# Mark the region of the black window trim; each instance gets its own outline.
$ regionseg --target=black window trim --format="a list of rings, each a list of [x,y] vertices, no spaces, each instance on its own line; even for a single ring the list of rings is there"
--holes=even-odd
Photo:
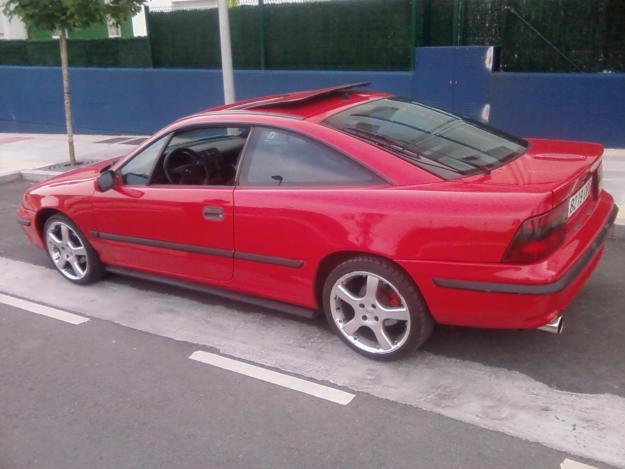
[[[168,187],[207,188],[213,187],[218,188],[236,187],[238,179],[235,179],[234,185],[199,185],[187,184],[183,185],[175,184],[152,184],[152,180],[157,163],[161,160],[163,153],[167,148],[174,136],[180,133],[196,129],[212,127],[221,127],[230,128],[245,127],[250,128],[250,130],[240,156],[237,166],[237,177],[244,152],[254,127],[253,124],[210,123],[197,123],[185,126],[182,126],[172,130],[168,133],[162,135],[157,138],[153,139],[141,148],[137,149],[136,153],[115,170],[116,175],[121,174],[122,167],[124,167],[140,155],[148,148],[162,138],[166,137],[166,142],[151,168],[148,182],[144,185],[136,187],[153,187],[164,188]]]
[[[316,137],[303,132],[282,126],[266,124],[253,124],[249,135],[240,157],[235,178],[235,187],[238,189],[275,189],[277,186],[257,185],[240,185],[240,175],[241,169],[245,161],[249,156],[248,144],[257,128],[268,129],[274,129],[293,134],[306,140],[312,141],[344,157],[379,179],[379,183],[367,184],[354,184],[350,185],[335,183],[320,185],[285,186],[281,189],[293,190],[302,189],[318,189],[355,188],[360,187],[365,188],[391,186],[396,186],[393,182],[389,181],[386,177],[348,153],[339,148]]]
[[[259,128],[268,129],[275,129],[293,134],[312,141],[329,149],[347,158],[381,180],[379,184],[350,185],[336,184],[330,184],[319,186],[289,186],[288,189],[310,189],[317,188],[321,189],[343,187],[347,188],[362,187],[374,187],[395,186],[397,185],[378,171],[350,154],[330,143],[323,141],[316,137],[288,127],[274,124],[261,124],[232,121],[233,122],[210,123],[196,123],[176,128],[158,137],[147,141],[127,160],[119,167],[115,169],[116,175],[120,175],[123,168],[159,139],[166,137],[167,141],[158,156],[154,165],[151,170],[147,185],[136,187],[185,187],[228,188],[226,187],[265,189],[275,186],[240,186],[239,181],[241,167],[248,154],[248,146],[255,129]],[[218,185],[214,186],[151,184],[155,166],[175,134],[203,127],[249,127],[250,131],[243,148],[238,163],[233,186]],[[349,135],[323,123],[318,123],[326,128],[345,135]]]

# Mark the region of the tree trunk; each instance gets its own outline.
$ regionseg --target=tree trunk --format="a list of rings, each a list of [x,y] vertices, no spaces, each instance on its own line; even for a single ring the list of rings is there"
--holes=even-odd
[[[61,63],[63,88],[64,94],[64,105],[67,137],[69,153],[69,162],[71,166],[75,166],[76,162],[74,145],[70,90],[68,63],[67,32],[66,28],[62,28],[59,35],[59,40]]]

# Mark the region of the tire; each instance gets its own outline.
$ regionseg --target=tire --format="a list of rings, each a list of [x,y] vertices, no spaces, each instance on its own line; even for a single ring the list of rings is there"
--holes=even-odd
[[[367,357],[380,360],[393,360],[409,354],[424,344],[431,334],[434,324],[422,297],[413,281],[401,270],[391,262],[371,256],[358,256],[343,262],[334,268],[326,278],[322,292],[322,302],[327,321],[336,334],[352,349]]]
[[[49,257],[56,270],[65,278],[73,283],[80,284],[89,284],[101,279],[105,273],[104,266],[101,262],[98,255],[81,231],[69,218],[61,214],[55,214],[46,221],[43,232],[43,240]]]

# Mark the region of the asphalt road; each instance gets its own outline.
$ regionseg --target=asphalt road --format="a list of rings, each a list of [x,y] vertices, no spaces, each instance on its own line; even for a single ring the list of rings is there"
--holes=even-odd
[[[625,410],[624,297],[620,294],[625,286],[625,242],[609,241],[603,263],[567,311],[566,333],[557,337],[535,331],[492,331],[439,327],[423,351],[402,362],[378,364],[359,357],[336,340],[322,321],[305,321],[215,298],[118,277],[90,287],[74,287],[53,272],[44,255],[29,245],[13,217],[26,182],[0,185],[0,292],[54,306],[92,319],[82,324],[72,325],[0,303],[0,468],[143,467],[277,467],[558,468],[565,457],[598,467],[625,466],[625,442],[618,433]],[[345,406],[188,359],[197,350],[206,350],[355,394],[355,399]]]

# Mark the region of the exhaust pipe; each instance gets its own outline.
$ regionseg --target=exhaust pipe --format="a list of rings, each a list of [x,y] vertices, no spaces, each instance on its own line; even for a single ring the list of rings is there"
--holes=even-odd
[[[561,334],[564,326],[564,319],[562,314],[558,314],[553,320],[546,324],[537,329],[543,331],[553,334]]]

